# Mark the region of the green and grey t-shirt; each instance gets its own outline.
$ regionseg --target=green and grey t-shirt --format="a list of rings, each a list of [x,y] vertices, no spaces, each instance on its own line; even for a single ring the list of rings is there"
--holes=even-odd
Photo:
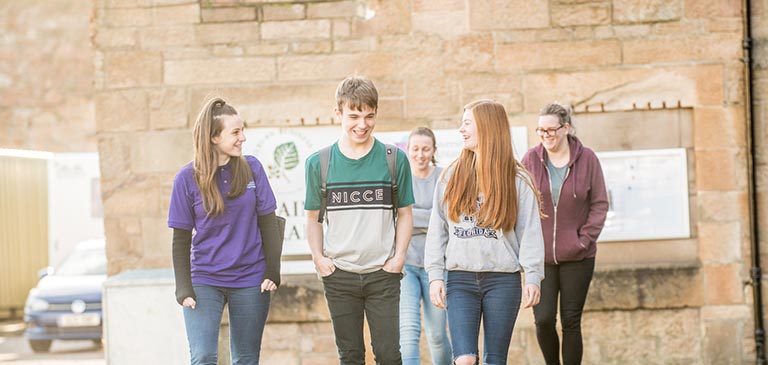
[[[335,265],[342,270],[358,273],[368,273],[381,269],[387,259],[394,255],[395,243],[395,227],[393,217],[391,179],[386,157],[386,146],[377,139],[370,152],[359,159],[351,159],[342,154],[336,142],[332,147],[326,183],[327,197],[326,227],[324,237],[324,255],[332,259]],[[304,209],[309,210],[319,210],[321,203],[321,177],[318,153],[314,153],[306,159],[306,191]],[[396,162],[397,178],[399,193],[398,203],[400,208],[414,204],[410,166],[404,152],[398,149]]]

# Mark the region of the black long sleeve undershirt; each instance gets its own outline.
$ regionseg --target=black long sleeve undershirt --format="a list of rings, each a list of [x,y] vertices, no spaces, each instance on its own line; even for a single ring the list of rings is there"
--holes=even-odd
[[[177,302],[181,305],[185,298],[190,297],[196,300],[191,279],[191,268],[190,257],[192,237],[192,231],[174,228],[173,232],[172,247],[172,256],[176,288],[175,293]],[[258,217],[259,226],[266,263],[266,269],[264,274],[264,278],[273,281],[278,288],[281,282],[280,277],[282,246],[284,232],[279,232],[277,214],[273,213]]]

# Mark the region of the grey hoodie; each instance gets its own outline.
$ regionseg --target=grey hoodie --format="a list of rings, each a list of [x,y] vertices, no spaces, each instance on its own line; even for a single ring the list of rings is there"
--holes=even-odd
[[[544,277],[544,245],[538,205],[534,192],[526,180],[531,181],[530,177],[518,175],[515,182],[518,195],[518,205],[517,220],[513,231],[505,232],[477,226],[475,217],[460,216],[460,223],[447,220],[446,205],[442,202],[447,182],[450,177],[452,169],[439,181],[435,192],[430,223],[426,239],[425,258],[425,267],[431,281],[444,279],[444,271],[500,272],[512,273],[522,270],[525,274],[525,283],[539,285]]]

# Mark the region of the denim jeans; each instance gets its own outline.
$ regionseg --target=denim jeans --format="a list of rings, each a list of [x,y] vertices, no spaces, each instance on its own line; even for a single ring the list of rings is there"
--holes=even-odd
[[[546,363],[551,364],[560,364],[560,358],[559,339],[556,330],[556,323],[558,296],[559,295],[561,322],[563,335],[562,346],[563,365],[581,364],[583,349],[581,330],[581,319],[588,291],[593,274],[595,262],[593,257],[576,262],[564,262],[557,265],[545,264],[545,278],[541,284],[541,301],[534,309],[537,339]]]
[[[399,273],[391,273],[381,270],[370,273],[360,274],[344,271],[337,268],[331,275],[322,278],[325,294],[331,317],[341,365],[365,365],[365,347],[363,335],[364,317],[367,318],[371,336],[371,341],[376,363],[384,365],[402,365],[399,344],[399,313],[400,281],[403,275]]]
[[[478,357],[478,341],[481,318],[484,330],[484,338],[483,365],[501,365],[507,363],[507,356],[513,330],[520,306],[522,293],[520,273],[482,272],[448,271],[446,286],[448,320],[454,359],[466,354]]]
[[[241,364],[258,365],[262,336],[266,321],[270,303],[270,296],[269,292],[262,293],[260,286],[244,288],[227,288],[198,284],[194,284],[193,288],[197,298],[195,310],[184,306],[183,311],[187,336],[189,342],[192,365],[216,365],[218,356],[218,339],[224,305],[228,305],[229,310],[230,344],[232,364]]]
[[[420,307],[423,300],[424,324],[427,340],[430,350],[433,365],[450,365],[452,362],[451,349],[446,327],[446,314],[444,310],[432,305],[429,296],[429,278],[424,268],[409,265],[405,265],[405,275],[401,282],[400,313],[400,349],[404,365],[420,365],[419,345],[421,330]]]

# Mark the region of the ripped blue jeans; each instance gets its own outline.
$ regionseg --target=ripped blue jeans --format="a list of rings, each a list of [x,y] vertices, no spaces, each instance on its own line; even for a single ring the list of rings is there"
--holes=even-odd
[[[478,342],[481,319],[483,322],[484,338],[483,365],[506,365],[511,338],[521,301],[522,290],[520,273],[482,272],[448,271],[446,284],[448,322],[454,359],[464,355],[478,356]]]

